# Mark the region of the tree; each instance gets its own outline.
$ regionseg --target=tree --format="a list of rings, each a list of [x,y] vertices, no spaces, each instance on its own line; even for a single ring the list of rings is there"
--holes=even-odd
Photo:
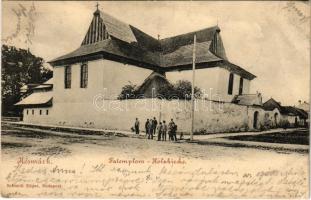
[[[192,83],[190,81],[184,80],[180,80],[175,84],[174,85],[174,91],[177,97],[180,99],[190,100],[191,99],[192,89]],[[195,85],[194,90],[194,94],[195,98],[197,98],[201,96],[201,90],[197,87]]]
[[[166,99],[174,99],[191,100],[192,89],[192,85],[190,81],[184,80],[179,80],[173,85],[167,85],[163,87],[160,88],[159,93],[161,96],[162,97]],[[200,97],[202,93],[200,89],[197,87],[195,87],[194,90],[195,98],[199,98]]]
[[[173,85],[171,84],[166,84],[160,87],[158,91],[158,98],[171,99],[175,99],[190,100],[191,98],[192,85],[190,81],[184,80],[179,80],[178,82]],[[130,84],[124,86],[118,98],[119,99],[123,100],[124,99],[133,99],[142,97],[140,96],[136,90],[136,85],[134,85],[130,83]],[[195,98],[199,98],[202,94],[201,90],[197,87],[195,87],[194,90],[195,94]]]
[[[19,49],[13,46],[2,45],[2,75],[1,73],[2,80],[1,84],[2,88],[1,92],[2,94],[2,115],[13,115],[18,116],[19,110],[14,104],[20,100],[20,88],[24,85],[31,83],[42,83],[51,78],[52,76],[52,71],[49,69],[43,66],[44,60],[41,58],[34,55],[28,50],[23,49]]]
[[[136,98],[136,92],[135,87],[137,86],[131,83],[129,83],[129,84],[122,87],[122,90],[119,96],[118,95],[118,99],[122,100],[127,99],[132,99]]]

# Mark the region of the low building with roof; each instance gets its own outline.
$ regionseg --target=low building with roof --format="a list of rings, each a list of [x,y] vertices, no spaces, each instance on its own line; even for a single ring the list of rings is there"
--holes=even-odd
[[[155,72],[153,72],[147,77],[141,85],[136,88],[136,94],[145,98],[157,98],[157,97],[161,98],[161,91],[160,93],[161,88],[166,87],[171,85],[171,83],[167,80],[165,76],[159,73]]]
[[[264,109],[267,111],[273,112],[274,120],[277,126],[278,125],[283,125],[287,123],[290,127],[305,126],[307,125],[308,113],[301,109],[293,106],[282,106],[281,103],[272,98],[268,99],[263,105]]]
[[[50,119],[49,113],[52,108],[53,102],[53,80],[52,78],[41,84],[32,84],[23,86],[22,88],[27,88],[27,90],[21,100],[17,103],[15,105],[23,108],[23,121],[25,122],[38,123],[42,123],[46,122],[47,123]]]

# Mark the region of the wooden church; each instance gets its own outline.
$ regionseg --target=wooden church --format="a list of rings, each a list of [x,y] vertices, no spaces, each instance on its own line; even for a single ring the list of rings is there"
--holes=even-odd
[[[96,124],[104,124],[108,128],[115,128],[119,125],[110,125],[111,122],[94,108],[94,98],[101,94],[104,100],[115,101],[123,88],[122,87],[130,83],[138,86],[141,92],[146,94],[146,98],[150,97],[150,88],[161,87],[161,84],[173,83],[179,80],[192,80],[192,63],[193,39],[195,33],[197,38],[196,49],[196,80],[195,85],[207,94],[205,98],[215,101],[224,102],[231,102],[236,95],[248,94],[250,90],[250,83],[256,76],[228,60],[221,37],[219,27],[215,26],[192,32],[162,39],[156,39],[133,26],[117,19],[97,9],[93,14],[93,18],[85,36],[79,48],[67,54],[54,59],[49,62],[53,67],[53,93],[52,104],[48,111],[49,116],[44,118],[35,116],[39,111],[41,107],[31,109],[36,109],[33,115],[24,114],[24,121],[40,123],[49,123],[65,125],[80,126],[91,121]],[[103,122],[95,120],[108,120]],[[116,111],[115,117],[119,117]]]

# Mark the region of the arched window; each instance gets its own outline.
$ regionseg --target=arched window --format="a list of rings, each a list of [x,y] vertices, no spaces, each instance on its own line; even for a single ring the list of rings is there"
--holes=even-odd
[[[71,66],[66,66],[65,69],[65,79],[64,77],[65,86],[66,90],[67,88],[71,88]]]
[[[81,65],[80,78],[80,87],[83,88],[87,88],[88,78],[88,68],[87,64],[83,64]]]
[[[233,89],[234,78],[234,74],[232,73],[230,73],[229,77],[228,90],[228,94],[231,95],[232,95]]]

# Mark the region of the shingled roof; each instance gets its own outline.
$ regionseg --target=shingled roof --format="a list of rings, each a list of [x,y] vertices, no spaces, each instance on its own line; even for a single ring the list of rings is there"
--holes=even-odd
[[[82,45],[90,44],[107,39],[109,34],[109,36],[112,36],[127,43],[137,42],[136,38],[133,33],[130,27],[130,25],[123,22],[105,13],[98,10],[94,12],[94,16],[86,35],[82,43]]]
[[[73,63],[77,61],[81,61],[90,60],[90,58],[96,59],[100,57],[108,57],[111,59],[120,59],[124,62],[136,62],[141,66],[151,68],[157,71],[168,71],[180,66],[187,66],[191,68],[192,60],[193,38],[195,33],[197,38],[196,55],[196,63],[213,63],[218,62],[218,66],[227,68],[247,79],[252,79],[257,77],[242,68],[227,61],[227,59],[220,35],[220,28],[216,26],[211,27],[197,31],[180,35],[159,40],[154,38],[135,27],[125,23],[97,9],[94,13],[93,19],[80,47],[74,51],[70,53],[52,60],[49,63],[55,66]]]
[[[156,72],[152,72],[144,81],[141,85],[136,88],[137,94],[142,95],[144,95],[145,98],[151,98],[155,96],[159,95],[159,89],[167,85],[171,85],[171,84],[166,78],[166,77],[161,74]]]

